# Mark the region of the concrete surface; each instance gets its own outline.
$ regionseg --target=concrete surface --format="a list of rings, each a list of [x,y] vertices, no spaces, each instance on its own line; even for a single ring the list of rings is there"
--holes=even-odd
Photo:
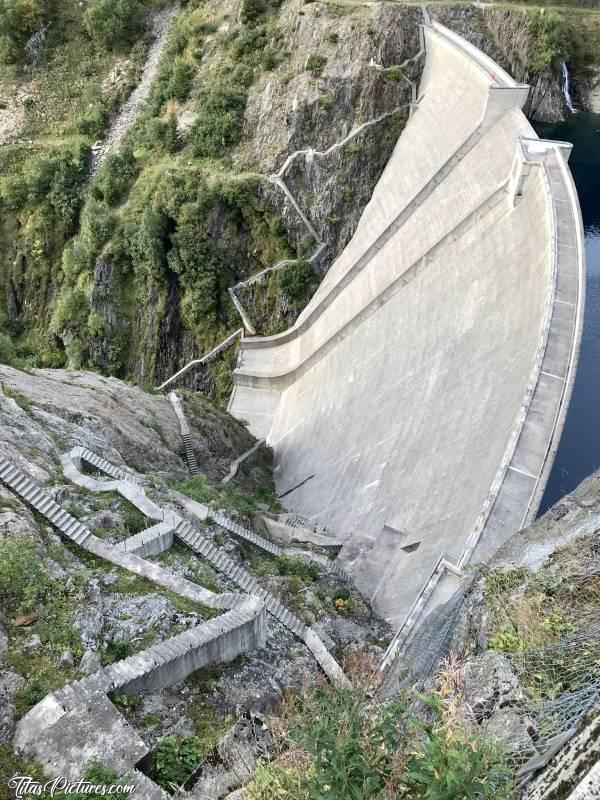
[[[580,214],[563,148],[540,143],[521,110],[528,92],[474,47],[438,24],[425,28],[426,61],[417,104],[351,240],[292,329],[274,337],[244,338],[229,410],[274,448],[278,491],[286,508],[325,525],[346,542],[340,556],[343,566],[380,615],[398,626],[423,593],[431,606],[443,601],[456,582],[438,580],[424,588],[443,551],[455,556],[460,565],[486,557],[535,514],[559,440],[574,375],[582,320],[584,262]]]

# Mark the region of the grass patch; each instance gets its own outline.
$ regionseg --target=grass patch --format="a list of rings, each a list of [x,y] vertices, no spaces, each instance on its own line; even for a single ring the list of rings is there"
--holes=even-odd
[[[520,569],[508,571],[492,571],[487,575],[484,593],[486,603],[492,612],[492,628],[488,641],[488,648],[506,653],[519,668],[521,681],[532,699],[541,700],[554,697],[566,690],[576,688],[577,678],[576,663],[552,663],[542,667],[550,657],[545,655],[547,648],[568,640],[570,635],[595,626],[600,610],[600,571],[598,559],[600,552],[600,534],[577,539],[554,553],[548,563],[535,573]],[[589,655],[583,643],[568,661],[587,660]]]
[[[274,493],[274,488],[270,485],[261,487],[254,492],[242,491],[232,482],[225,484],[211,484],[205,476],[197,475],[183,481],[175,480],[170,481],[169,487],[197,501],[214,509],[222,509],[230,513],[250,519],[259,513],[259,503],[263,503],[272,507],[278,505]]]

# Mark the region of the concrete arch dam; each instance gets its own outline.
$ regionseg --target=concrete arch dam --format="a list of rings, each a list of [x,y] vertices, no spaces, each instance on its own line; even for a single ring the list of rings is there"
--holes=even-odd
[[[584,297],[584,258],[580,210],[568,166],[569,144],[539,140],[521,110],[529,93],[481,51],[439,24],[424,26],[425,66],[413,112],[349,244],[330,269],[294,327],[277,336],[244,338],[229,410],[274,447],[278,489],[285,506],[346,538],[339,557],[356,584],[383,617],[399,625],[423,593],[441,558],[458,572],[470,559],[485,560],[503,541],[535,517],[561,433],[576,368]],[[453,588],[451,574],[427,594],[429,604],[441,603]]]

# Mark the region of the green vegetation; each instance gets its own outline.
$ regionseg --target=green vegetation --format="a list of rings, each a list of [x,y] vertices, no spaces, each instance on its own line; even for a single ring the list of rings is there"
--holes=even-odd
[[[242,276],[289,254],[284,232],[270,227],[270,212],[260,191],[260,176],[231,168],[230,151],[241,139],[247,90],[262,69],[273,69],[285,56],[273,18],[278,3],[261,0],[244,3],[241,22],[216,39],[219,50],[216,70],[213,63],[203,74],[204,39],[217,31],[219,15],[193,0],[185,5],[175,22],[148,101],[119,151],[108,157],[86,195],[82,193],[90,144],[102,135],[111,116],[139,74],[145,51],[140,44],[130,47],[151,0],[95,0],[51,24],[39,73],[53,85],[39,87],[39,97],[51,98],[68,84],[69,104],[57,96],[54,107],[42,110],[36,93],[26,116],[26,130],[34,144],[7,147],[0,157],[0,247],[7,262],[0,265],[0,358],[24,365],[85,367],[124,377],[144,366],[145,372],[134,377],[154,383],[157,341],[168,304],[174,301],[183,326],[191,332],[199,350],[206,350],[239,323],[226,289]],[[102,78],[128,54],[127,76],[108,90]],[[195,117],[184,137],[178,131],[175,113],[184,102]],[[10,323],[6,298],[14,291],[23,310],[17,323]],[[99,285],[94,276],[99,266],[109,278]],[[227,376],[217,375],[219,392],[226,391]],[[37,0],[3,0],[23,4]]]
[[[161,786],[165,789],[173,789],[182,785],[194,772],[207,754],[203,749],[202,743],[198,737],[192,736],[177,737],[168,735],[156,748],[153,755],[154,761],[151,777]]]
[[[573,542],[555,553],[549,563],[534,574],[522,569],[490,572],[486,578],[485,600],[492,612],[492,630],[488,642],[488,647],[508,654],[519,669],[521,682],[534,701],[542,701],[577,687],[578,663],[590,659],[585,644],[577,647],[577,653],[557,663],[546,663],[543,648],[559,643],[571,635],[594,625],[600,608],[600,590],[597,577],[597,544],[592,537],[584,537]]]
[[[309,262],[302,258],[299,260],[274,273],[273,281],[276,288],[275,291],[280,292],[289,302],[292,307],[299,310],[307,301],[318,284],[318,279],[313,270]],[[274,291],[270,285],[270,291]]]
[[[14,800],[14,791],[8,785],[10,779],[15,775],[28,776],[43,785],[47,782],[49,776],[44,776],[41,766],[36,762],[28,758],[15,755],[11,744],[0,744],[0,800]],[[116,773],[98,762],[90,762],[81,778],[97,786],[111,786],[119,782]],[[53,796],[58,800],[89,800],[90,794],[72,793],[66,794],[61,791],[56,791]]]
[[[111,592],[128,595],[133,594],[139,595],[156,594],[157,590],[157,585],[143,577],[131,574],[120,568],[117,568],[119,579],[108,587]],[[168,600],[181,612],[197,614],[201,619],[210,619],[219,614],[217,610],[202,605],[161,587],[160,594]]]
[[[23,48],[29,38],[41,24],[43,19],[43,3],[39,0],[0,0],[0,63],[11,64],[23,58]]]
[[[306,70],[312,73],[316,77],[320,76],[324,69],[327,62],[327,58],[321,54],[315,53],[311,53],[308,57],[306,64]]]
[[[499,750],[480,738],[468,734],[446,714],[446,707],[439,697],[423,697],[422,701],[429,705],[433,716],[432,723],[424,712],[418,716],[410,712],[405,699],[387,704],[374,703],[368,694],[369,670],[362,677],[366,684],[340,690],[330,686],[313,687],[303,695],[288,695],[282,716],[273,723],[281,754],[274,762],[260,768],[247,794],[254,800],[272,800],[277,797],[292,800],[337,800],[341,797],[371,800],[400,796],[413,800],[462,800],[467,797],[482,800],[506,800],[510,793],[509,772]]]
[[[92,41],[108,49],[117,43],[130,42],[139,32],[139,26],[143,13],[143,4],[135,0],[90,0],[84,12],[84,25]]]
[[[140,43],[131,47],[131,39],[139,34],[139,20],[143,19],[151,3],[112,2],[72,3],[42,3],[37,0],[0,0],[0,60],[18,62],[18,66],[0,68],[0,97],[11,96],[23,81],[22,61],[29,59],[23,47],[31,34],[45,24],[46,32],[39,66],[27,76],[26,94],[17,118],[22,118],[21,142],[3,147],[0,154],[0,330],[2,334],[2,359],[18,365],[63,366],[67,357],[62,341],[49,328],[49,313],[61,279],[59,268],[63,247],[77,229],[90,146],[103,133],[110,118],[137,80],[145,49]],[[104,34],[102,42],[93,37],[105,22],[110,25],[121,24],[114,40]],[[85,288],[78,285],[79,295],[69,296],[66,303],[80,307]],[[22,307],[18,320],[9,322],[11,301]],[[120,65],[119,80],[104,82],[112,69]],[[4,336],[15,342],[12,348],[6,348]]]
[[[39,554],[34,544],[22,537],[0,539],[0,607],[4,613],[30,613],[45,597],[52,585],[51,581],[41,562]]]
[[[248,491],[242,491],[232,482],[225,484],[211,484],[204,475],[198,475],[183,481],[170,481],[170,487],[205,505],[235,513],[250,519],[258,513],[258,503],[268,504],[273,510],[278,510],[279,506],[276,499],[273,485],[265,485],[253,493]]]
[[[0,617],[3,623],[11,631],[11,643],[6,655],[6,662],[25,678],[26,683],[18,693],[15,702],[18,714],[23,715],[49,692],[63,685],[71,679],[74,671],[57,666],[62,653],[70,651],[76,660],[83,655],[83,646],[79,632],[73,625],[75,618],[79,590],[85,579],[85,574],[76,575],[71,582],[65,583],[51,578],[44,566],[38,550],[33,543],[22,537],[0,539]],[[28,628],[14,627],[14,619],[17,615],[36,613],[37,617]],[[34,649],[28,648],[28,642],[34,634],[39,636],[40,644]]]
[[[550,67],[568,58],[568,40],[564,20],[559,14],[549,11],[534,10],[528,13],[527,28],[529,33],[533,36],[535,44],[527,66],[532,73],[539,74],[545,71]]]

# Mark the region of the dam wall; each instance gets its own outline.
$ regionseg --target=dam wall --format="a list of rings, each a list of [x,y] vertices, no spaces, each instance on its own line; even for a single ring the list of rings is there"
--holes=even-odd
[[[559,438],[576,366],[583,302],[583,258],[580,214],[568,168],[568,147],[539,140],[521,110],[529,93],[479,50],[438,24],[424,27],[426,60],[416,106],[348,246],[331,267],[294,327],[278,336],[244,338],[229,409],[274,448],[277,486],[286,508],[324,525],[346,541],[340,554],[344,568],[380,614],[394,624],[401,624],[443,553],[451,554],[461,567],[472,557],[483,559],[535,514]],[[439,602],[453,586],[442,584],[430,602]]]

